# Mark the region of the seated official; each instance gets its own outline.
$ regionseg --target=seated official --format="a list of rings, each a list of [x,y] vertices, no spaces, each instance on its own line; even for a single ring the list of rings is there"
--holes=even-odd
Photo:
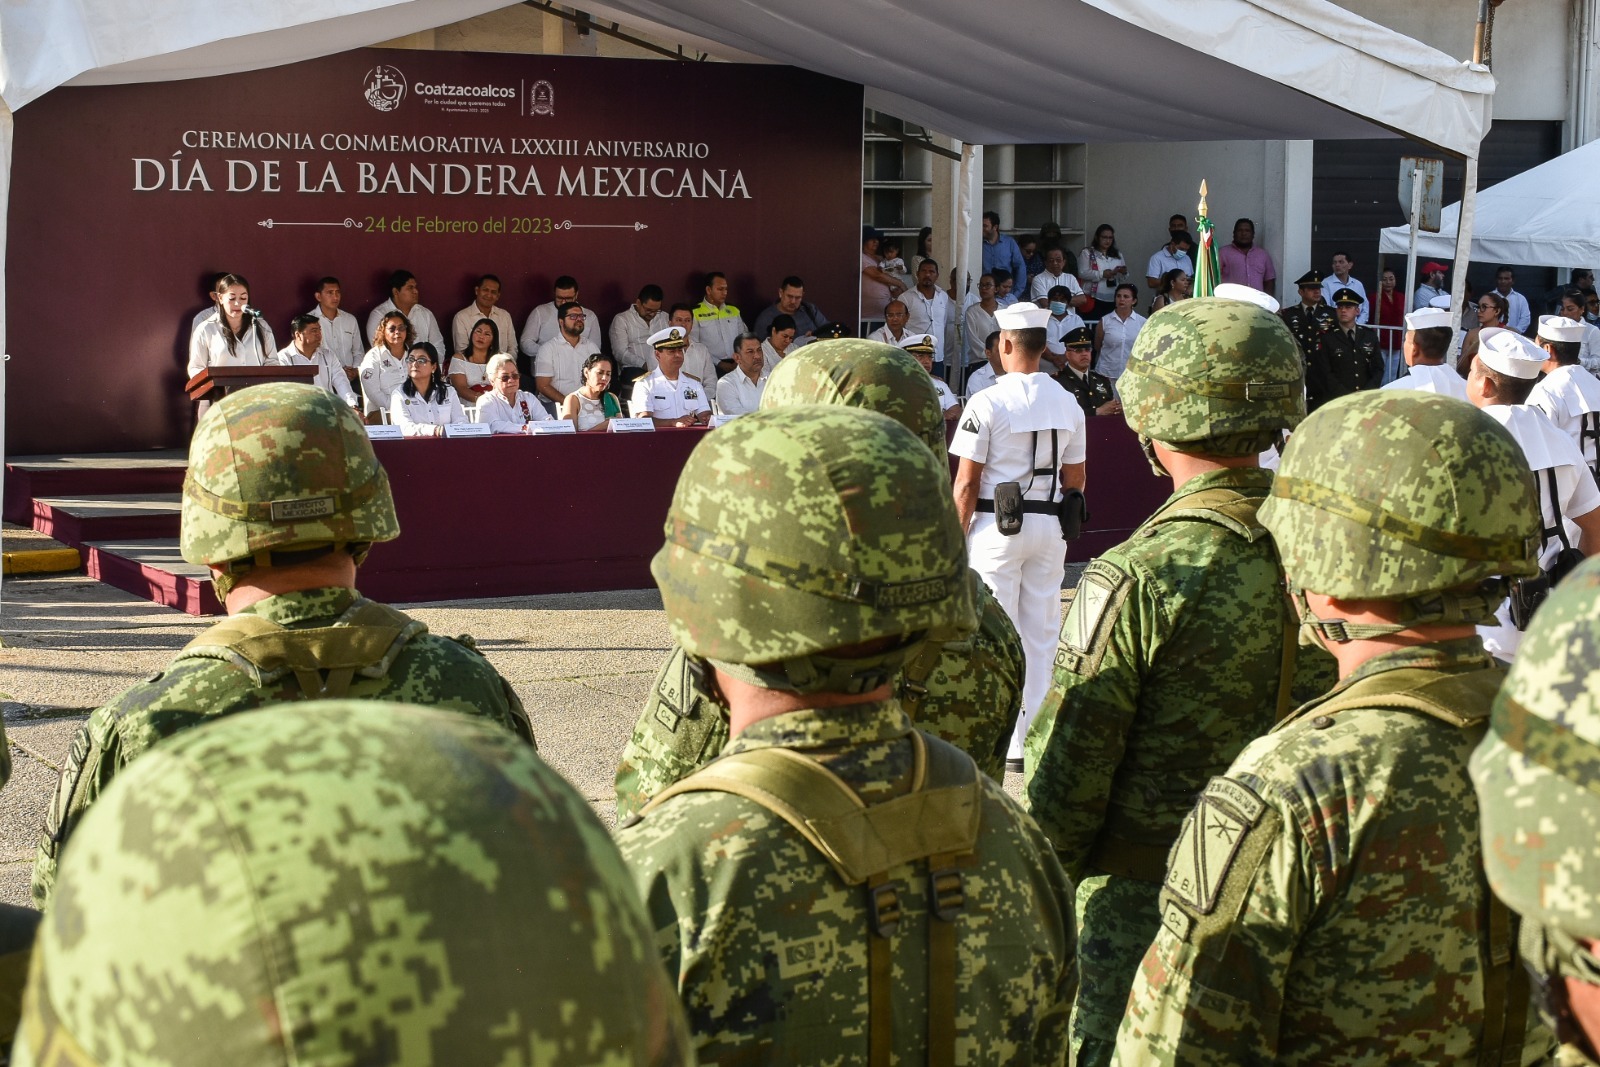
[[[475,405],[479,398],[490,391],[492,387],[487,378],[487,368],[492,357],[502,353],[498,324],[491,318],[480,318],[471,328],[466,346],[453,355],[448,364],[448,381],[464,406]]]
[[[938,395],[942,414],[946,423],[954,422],[961,414],[962,406],[945,381],[933,374],[934,356],[937,350],[937,344],[934,337],[928,334],[915,334],[904,338],[895,345],[915,358],[924,371],[928,373]]]
[[[467,423],[467,418],[456,395],[448,387],[440,371],[437,351],[430,342],[419,342],[411,347],[406,358],[407,379],[392,395],[390,413],[392,424],[400,426],[405,437],[443,437],[445,425]]]
[[[614,364],[610,357],[596,351],[585,360],[581,370],[582,384],[579,389],[563,398],[558,414],[559,418],[575,422],[579,432],[606,432],[612,419],[621,415],[620,401],[609,390]]]
[[[582,385],[581,370],[587,357],[600,352],[599,346],[583,338],[587,320],[584,311],[577,303],[566,303],[559,310],[559,333],[540,347],[534,360],[535,390],[556,405]]]
[[[248,282],[240,275],[223,274],[215,280],[212,295],[215,307],[196,318],[191,337],[187,373],[192,377],[208,366],[260,366],[269,363],[276,348],[271,329],[260,315],[249,308]]]
[[[753,333],[743,333],[735,340],[734,355],[735,369],[719,379],[716,389],[717,410],[724,415],[741,415],[757,410],[769,377],[760,340]]]
[[[797,335],[794,342],[796,346],[802,346],[820,337],[819,328],[828,323],[829,319],[814,305],[804,300],[805,288],[803,280],[797,276],[788,276],[783,279],[778,290],[776,302],[761,311],[752,324],[751,331],[764,339],[769,333],[774,319],[781,315],[788,316],[795,326]]]
[[[682,329],[688,341],[684,349],[683,372],[708,384],[715,383],[719,376],[720,361],[713,357],[707,346],[696,340],[696,329],[698,325],[692,308],[686,303],[677,303],[669,309],[667,326]],[[649,370],[655,369],[654,353],[652,348]]]
[[[498,337],[504,340],[504,347],[497,346],[491,354],[513,351],[513,339],[517,336],[513,320],[509,313],[498,304],[503,289],[499,278],[492,274],[483,274],[477,281],[474,288],[474,302],[456,313],[452,319],[451,342],[453,352],[469,351],[470,334],[480,320],[488,318],[495,324]]]
[[[521,378],[514,356],[502,353],[491,358],[488,364],[486,377],[493,391],[481,395],[476,402],[477,420],[479,424],[488,425],[494,434],[531,433],[532,422],[549,421],[552,417],[535,395],[519,389]]]
[[[435,353],[443,350],[446,342],[435,317],[430,310],[420,304],[420,292],[416,276],[407,270],[397,270],[391,274],[388,283],[390,297],[379,304],[368,316],[367,329],[374,332],[384,316],[391,312],[400,312],[413,325],[415,337],[434,346]]]
[[[1088,326],[1080,326],[1062,337],[1065,364],[1056,377],[1057,382],[1074,396],[1086,416],[1122,414],[1122,405],[1116,394],[1111,379],[1090,368],[1093,358],[1093,333]]]
[[[317,368],[312,384],[328,390],[338,396],[353,408],[359,408],[360,400],[344,372],[344,368],[335,355],[322,344],[323,336],[321,321],[316,315],[302,314],[294,318],[291,323],[292,337],[291,343],[277,353],[273,360],[279,364],[289,366],[313,366]]]
[[[389,411],[393,395],[407,376],[405,356],[415,338],[414,328],[405,316],[396,311],[386,314],[379,322],[374,334],[372,346],[364,356],[358,369],[366,421],[370,424],[381,422],[382,412]]]
[[[797,336],[795,320],[789,316],[780,314],[772,319],[766,336],[761,343],[768,373],[775,367],[794,344]]]
[[[632,394],[632,413],[635,418],[650,417],[659,428],[702,426],[709,422],[711,410],[705,384],[681,372],[687,338],[682,330],[670,327],[651,336],[649,340],[656,353],[657,369],[635,381]]]

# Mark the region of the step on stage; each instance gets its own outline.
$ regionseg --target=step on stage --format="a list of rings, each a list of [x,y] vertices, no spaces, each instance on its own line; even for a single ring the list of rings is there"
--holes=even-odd
[[[707,429],[675,429],[653,433],[378,441],[373,445],[389,476],[403,533],[396,541],[375,545],[359,574],[360,590],[375,599],[399,603],[653,587],[648,562],[661,545],[663,524],[681,466]],[[206,568],[185,563],[178,550],[179,504],[187,457],[179,451],[14,458],[5,465],[4,518],[83,549],[88,576],[161,604],[195,615],[221,614]],[[1169,482],[1152,477],[1135,438],[1121,419],[1089,418],[1088,493],[1091,515],[1084,536],[1069,549],[1069,559],[1083,561],[1121,541],[1166,498]]]

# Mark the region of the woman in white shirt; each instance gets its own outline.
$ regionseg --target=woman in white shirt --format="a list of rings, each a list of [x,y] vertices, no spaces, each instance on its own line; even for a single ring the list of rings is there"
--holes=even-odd
[[[794,340],[797,332],[797,326],[793,317],[787,314],[779,314],[773,318],[769,326],[769,337],[762,342],[762,349],[768,374],[775,368],[784,356]]]
[[[536,396],[520,389],[520,375],[514,358],[504,353],[493,356],[488,362],[486,375],[491,391],[480,396],[476,402],[477,420],[480,424],[489,425],[494,434],[531,433],[531,423],[550,420],[551,416]]]
[[[491,391],[493,385],[488,379],[488,366],[493,356],[501,353],[498,326],[492,319],[485,317],[477,320],[471,329],[465,351],[453,355],[448,364],[448,381],[464,405],[475,405],[479,398]]]
[[[419,342],[410,348],[405,359],[407,378],[392,395],[390,411],[392,424],[400,426],[405,437],[443,437],[445,425],[468,421],[456,395],[447,385],[440,371],[437,351],[430,342]]]
[[[1112,311],[1114,287],[1124,280],[1127,273],[1126,264],[1115,244],[1114,228],[1107,224],[1101,224],[1096,230],[1093,238],[1078,254],[1078,276],[1085,294],[1094,299],[1094,309],[1084,315],[1084,319],[1099,319]]]
[[[381,422],[381,413],[389,410],[393,393],[407,377],[405,356],[414,338],[413,328],[405,316],[397,312],[391,312],[380,319],[375,331],[371,348],[362,359],[358,371],[358,378],[364,401],[364,409],[369,423]]]
[[[208,366],[261,366],[273,362],[277,348],[270,328],[259,314],[249,310],[248,283],[242,275],[224,274],[218,278],[212,290],[217,309],[201,318],[192,330],[187,374],[192,377]]]
[[[984,273],[979,279],[977,289],[978,301],[966,309],[964,316],[965,357],[963,362],[965,368],[974,369],[986,362],[985,346],[988,336],[999,328],[994,314],[1000,308],[995,277],[989,273]]]
[[[1125,368],[1135,339],[1147,320],[1134,310],[1138,294],[1137,287],[1130,282],[1116,286],[1112,310],[1096,323],[1095,338],[1098,355],[1094,369],[1115,382]]]
[[[579,432],[604,432],[608,430],[610,420],[621,415],[620,403],[615,395],[607,391],[613,374],[613,362],[609,356],[596,352],[586,359],[581,369],[582,384],[579,389],[563,398],[557,417],[575,422]]]

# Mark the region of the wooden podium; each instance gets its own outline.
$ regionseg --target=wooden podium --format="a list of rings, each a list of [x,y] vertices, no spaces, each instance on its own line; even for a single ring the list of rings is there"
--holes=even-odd
[[[191,401],[219,399],[224,394],[253,385],[281,382],[296,382],[313,385],[318,370],[317,366],[294,366],[274,364],[259,366],[216,366],[204,368],[186,383],[185,392]]]

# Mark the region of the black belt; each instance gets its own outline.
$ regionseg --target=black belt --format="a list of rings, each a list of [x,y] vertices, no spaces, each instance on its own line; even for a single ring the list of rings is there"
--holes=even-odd
[[[1023,513],[1046,514],[1057,514],[1058,503],[1054,501],[1023,500],[1022,505]],[[993,499],[978,499],[975,510],[979,513],[995,513],[995,505]]]

